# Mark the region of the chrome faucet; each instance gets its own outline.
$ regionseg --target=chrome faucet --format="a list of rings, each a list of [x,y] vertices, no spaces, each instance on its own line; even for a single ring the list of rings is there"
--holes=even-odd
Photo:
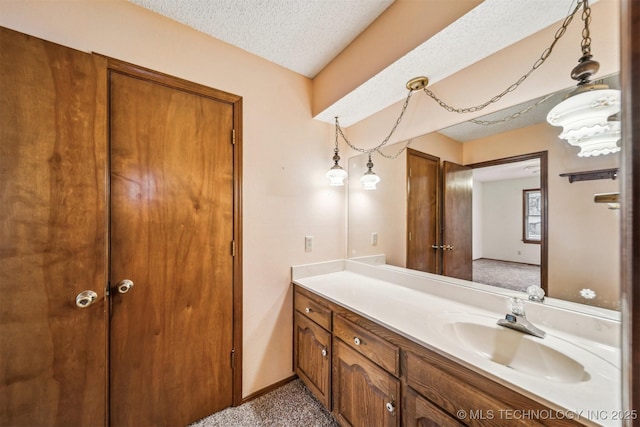
[[[507,313],[504,319],[499,319],[497,323],[499,325],[508,328],[540,338],[545,338],[546,333],[529,322],[526,318],[523,301],[518,298],[509,298],[508,303],[509,309],[512,313]]]

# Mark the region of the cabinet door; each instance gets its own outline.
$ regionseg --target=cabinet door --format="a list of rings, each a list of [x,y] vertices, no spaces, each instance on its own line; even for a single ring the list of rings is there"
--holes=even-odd
[[[405,404],[403,413],[404,421],[404,426],[409,427],[460,427],[464,425],[451,417],[443,411],[413,390],[407,387],[404,393]]]
[[[334,343],[333,378],[334,382],[333,391],[334,414],[342,425],[357,427],[362,426],[400,426],[400,417],[398,405],[400,396],[400,384],[398,380],[338,339]]]
[[[295,315],[294,334],[294,369],[296,373],[329,411],[331,408],[331,370],[330,366],[331,354],[331,337],[330,333],[321,328],[316,324],[296,311]]]

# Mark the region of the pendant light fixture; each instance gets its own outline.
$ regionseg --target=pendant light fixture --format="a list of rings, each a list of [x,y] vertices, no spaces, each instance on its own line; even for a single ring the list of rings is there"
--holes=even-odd
[[[374,167],[371,157],[371,151],[368,154],[368,161],[366,165],[368,169],[365,173],[360,180],[365,190],[376,190],[376,185],[380,182],[380,178],[372,171],[373,165]]]
[[[599,69],[599,63],[592,59],[589,26],[591,19],[591,10],[588,4],[588,0],[584,0],[582,4],[583,9],[582,18],[584,25],[581,44],[582,54],[578,64],[571,72],[571,78],[578,81],[577,88],[568,94],[566,98],[548,113],[547,120],[551,125],[562,126],[563,130],[559,136],[570,144],[580,148],[579,157],[585,157],[603,155],[617,152],[621,150],[617,143],[621,138],[620,121],[613,118],[620,110],[620,90],[609,89],[608,85],[592,83],[590,79]]]
[[[387,144],[401,122],[413,93],[421,90],[441,107],[451,113],[475,113],[496,102],[515,90],[536,70],[542,66],[551,54],[556,44],[565,33],[574,16],[582,9],[582,20],[584,24],[581,43],[582,55],[577,66],[571,71],[571,77],[578,82],[577,88],[547,114],[547,120],[551,125],[564,127],[559,137],[580,148],[578,156],[583,157],[602,155],[618,152],[620,148],[617,144],[621,136],[619,119],[615,118],[620,109],[620,91],[611,89],[607,85],[590,82],[590,78],[599,70],[599,62],[592,60],[589,26],[591,19],[591,9],[587,0],[577,0],[575,8],[566,16],[561,26],[555,33],[553,40],[527,72],[501,92],[483,103],[467,107],[455,107],[442,100],[428,88],[429,78],[421,76],[411,79],[406,84],[408,92],[400,113],[390,132],[380,144],[371,148],[360,148],[351,143],[346,137],[339,124],[338,117],[335,117],[335,130],[334,165],[327,174],[331,185],[343,185],[348,173],[339,165],[338,133],[348,146],[355,151],[368,154],[367,170],[361,180],[365,190],[375,189],[381,179],[372,171],[373,165],[370,154],[377,151],[381,156],[394,159],[408,146],[411,141],[394,156],[385,155],[380,149]],[[548,95],[537,103],[501,120],[491,121],[472,120],[475,124],[488,125],[500,123],[517,118],[549,99],[553,95]]]
[[[333,167],[327,172],[326,176],[329,178],[331,186],[344,186],[344,180],[347,178],[348,174],[339,164],[340,156],[339,157],[338,136],[338,117],[335,118],[336,122],[335,141],[334,154],[333,158],[334,163]]]

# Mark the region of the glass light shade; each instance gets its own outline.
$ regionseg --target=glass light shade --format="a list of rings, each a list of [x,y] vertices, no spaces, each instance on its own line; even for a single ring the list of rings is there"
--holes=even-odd
[[[578,141],[581,150],[578,154],[579,157],[586,157],[610,154],[617,152],[621,149],[617,144],[621,137],[621,125],[620,121],[609,121],[604,127],[601,132],[582,140]]]
[[[608,154],[620,151],[617,142],[620,138],[620,122],[607,120],[610,116],[614,115],[620,111],[620,91],[611,89],[595,89],[579,93],[564,100],[553,108],[547,115],[547,120],[551,125],[564,127],[559,137],[570,144],[580,148],[578,156],[583,157],[596,156],[602,154]]]
[[[374,190],[376,189],[376,185],[380,182],[380,178],[373,172],[369,170],[362,176],[360,180],[365,190]]]
[[[344,181],[348,175],[346,171],[341,167],[337,163],[326,174],[327,178],[329,178],[331,186],[344,186]]]

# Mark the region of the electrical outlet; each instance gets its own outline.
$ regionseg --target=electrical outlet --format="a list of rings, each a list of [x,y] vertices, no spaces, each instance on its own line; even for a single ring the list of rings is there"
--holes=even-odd
[[[378,233],[376,232],[372,232],[371,235],[371,245],[373,246],[377,246],[378,240]]]
[[[313,243],[313,236],[305,236],[305,252],[310,252],[312,251]]]

